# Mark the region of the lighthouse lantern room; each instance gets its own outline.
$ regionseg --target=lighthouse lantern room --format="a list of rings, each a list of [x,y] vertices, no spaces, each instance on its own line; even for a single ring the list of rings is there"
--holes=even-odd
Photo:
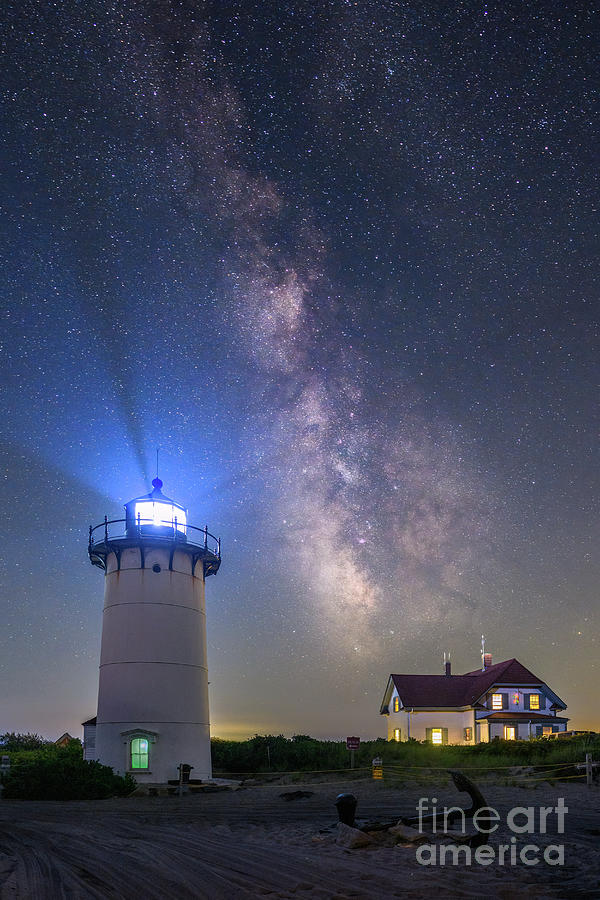
[[[88,549],[90,561],[105,572],[104,604],[94,757],[119,773],[131,772],[138,782],[161,783],[178,778],[178,765],[192,765],[194,778],[211,778],[205,599],[205,579],[219,570],[221,559],[220,541],[204,529],[188,524],[186,508],[162,494],[162,481],[156,477],[150,494],[133,499],[125,505],[126,519],[112,520],[90,528]],[[93,720],[85,724],[92,730]]]

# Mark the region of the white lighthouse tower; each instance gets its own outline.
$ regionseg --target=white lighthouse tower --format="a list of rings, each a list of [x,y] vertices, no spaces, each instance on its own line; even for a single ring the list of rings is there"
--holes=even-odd
[[[92,563],[105,571],[104,605],[94,757],[121,774],[129,772],[140,782],[162,783],[177,778],[179,764],[193,765],[193,778],[211,778],[205,602],[205,579],[218,571],[221,561],[220,542],[206,530],[187,524],[186,508],[162,495],[162,480],[155,478],[152,493],[125,504],[126,518],[102,523],[89,531],[89,556]]]

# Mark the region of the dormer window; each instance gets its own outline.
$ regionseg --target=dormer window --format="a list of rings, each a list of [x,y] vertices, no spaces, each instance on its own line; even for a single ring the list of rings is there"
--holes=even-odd
[[[492,709],[499,710],[503,709],[503,695],[500,693],[492,694]]]
[[[529,709],[534,710],[540,710],[540,694],[529,694]]]

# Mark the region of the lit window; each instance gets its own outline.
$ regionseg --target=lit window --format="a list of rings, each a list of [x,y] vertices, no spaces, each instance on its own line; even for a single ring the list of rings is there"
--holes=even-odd
[[[465,728],[464,729],[464,740],[468,742],[472,741],[472,729],[471,727],[467,727]]]
[[[175,520],[177,520],[177,530],[185,533],[186,519],[186,514],[184,510],[169,503],[165,503],[156,501],[147,500],[141,501],[135,503],[135,522],[140,521],[140,525],[167,526],[174,527]]]
[[[149,765],[149,757],[148,740],[145,738],[136,738],[131,741],[131,769],[147,769]]]
[[[503,694],[497,693],[492,695],[492,709],[498,710],[503,708]]]
[[[518,692],[513,694],[513,698],[512,699],[513,705],[518,706],[520,702],[520,696]]]
[[[539,694],[529,694],[529,708],[533,710],[540,708],[540,698]]]
[[[401,731],[399,728],[395,728],[397,729],[394,729],[394,741],[399,742],[400,742],[401,738]]]
[[[552,726],[543,726],[542,733],[544,735],[549,735],[553,733],[552,728]]]
[[[395,696],[393,703],[393,712],[399,712],[400,705],[399,704],[399,698]]]
[[[433,728],[431,732],[431,739],[433,744],[441,745],[443,742],[443,730],[440,728]]]
[[[516,740],[516,726],[504,726],[504,740]]]

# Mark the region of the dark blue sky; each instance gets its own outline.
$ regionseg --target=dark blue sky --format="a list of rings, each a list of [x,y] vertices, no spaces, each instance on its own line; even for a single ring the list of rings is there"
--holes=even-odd
[[[95,710],[102,596],[101,575],[86,562],[87,526],[120,514],[124,502],[148,489],[157,445],[166,492],[188,507],[190,520],[222,536],[224,564],[207,586],[213,732],[220,735],[275,731],[336,735],[384,733],[376,712],[389,672],[440,672],[442,652],[450,649],[455,672],[475,668],[482,631],[496,660],[517,656],[567,701],[574,726],[600,726],[596,689],[598,647],[597,312],[598,308],[597,21],[582,4],[342,2],[317,3],[9,3],[3,98],[3,283],[2,374],[6,400],[3,420],[2,613],[0,673],[10,692],[0,730],[72,731]]]

